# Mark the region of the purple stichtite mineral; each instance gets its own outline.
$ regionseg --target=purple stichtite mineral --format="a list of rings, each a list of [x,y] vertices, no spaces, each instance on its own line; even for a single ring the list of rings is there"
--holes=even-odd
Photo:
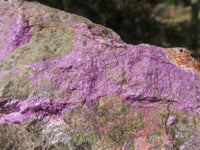
[[[35,2],[11,1],[0,0],[0,7],[0,149],[62,149],[73,150],[78,149],[109,150],[124,149],[122,150],[171,149],[200,149],[200,106],[199,102],[200,92],[200,74],[196,64],[187,66],[185,60],[196,63],[187,51],[187,57],[182,57],[182,51],[176,52],[178,48],[168,49],[146,44],[134,45],[124,43],[116,33],[110,29],[93,23],[88,19],[45,6]],[[184,59],[184,66],[179,63]]]

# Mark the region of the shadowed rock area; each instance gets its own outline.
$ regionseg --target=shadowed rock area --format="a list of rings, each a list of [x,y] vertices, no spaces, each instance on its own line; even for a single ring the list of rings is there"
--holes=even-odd
[[[0,104],[0,149],[41,150],[51,149],[76,150],[145,150],[149,149],[158,150],[162,149],[169,150],[175,149],[187,150],[200,148],[200,103],[200,65],[190,54],[188,50],[181,48],[163,48],[147,44],[133,45],[124,43],[117,34],[110,29],[93,23],[88,19],[45,6],[35,2],[11,1],[0,0]]]

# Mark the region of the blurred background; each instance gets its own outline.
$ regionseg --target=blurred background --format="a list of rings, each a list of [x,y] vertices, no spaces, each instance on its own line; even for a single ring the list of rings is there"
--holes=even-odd
[[[200,0],[28,0],[31,1],[37,1],[43,4],[69,12],[86,17],[91,20],[95,23],[101,24],[112,29],[120,35],[122,40],[135,45],[141,43],[147,43],[163,47],[184,47],[190,50],[192,54],[196,59],[200,60]]]

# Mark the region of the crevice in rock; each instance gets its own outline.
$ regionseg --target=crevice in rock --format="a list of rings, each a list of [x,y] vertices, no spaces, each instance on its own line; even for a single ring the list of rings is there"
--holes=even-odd
[[[19,101],[15,101],[8,99],[5,100],[0,102],[0,113],[7,114],[15,112],[19,112],[20,110],[19,106],[18,105]]]
[[[168,103],[166,104],[173,103],[178,103],[178,101],[167,99],[161,99],[157,97],[144,97],[141,95],[135,96],[137,95],[130,95],[126,97],[125,100],[130,103],[134,103],[137,102],[144,104],[154,103],[159,102]]]
[[[41,103],[41,104],[36,106],[30,107],[29,107],[21,112],[23,114],[31,112],[34,113],[38,113],[44,115],[60,115],[62,114],[62,110],[66,109],[68,105],[68,103]]]
[[[139,95],[139,96],[134,95],[130,95],[124,99],[127,99],[125,100],[132,103],[137,102],[141,103],[150,102],[151,103],[158,102],[162,101],[162,100],[156,97],[143,97]]]

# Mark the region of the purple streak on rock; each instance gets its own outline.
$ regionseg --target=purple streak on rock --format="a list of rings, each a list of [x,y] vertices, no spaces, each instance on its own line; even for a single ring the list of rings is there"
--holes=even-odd
[[[75,15],[69,14],[45,7],[36,3],[33,8],[33,3],[26,2],[22,9],[10,9],[6,14],[0,11],[3,17],[0,21],[3,22],[0,26],[0,40],[4,41],[0,45],[0,124],[9,124],[18,123],[24,125],[27,131],[22,131],[30,134],[34,132],[38,125],[45,124],[42,128],[42,138],[44,137],[53,143],[60,140],[64,143],[68,143],[76,141],[76,136],[80,137],[80,135],[87,138],[87,134],[93,134],[91,142],[94,146],[101,147],[106,141],[110,148],[117,149],[116,145],[120,145],[124,148],[134,144],[135,149],[145,149],[139,146],[144,145],[150,149],[159,141],[162,148],[170,143],[170,149],[174,143],[176,143],[177,136],[184,136],[190,139],[192,132],[196,131],[200,109],[199,99],[200,97],[200,73],[195,69],[178,66],[173,62],[169,53],[162,48],[147,44],[133,45],[124,43],[114,32],[94,24]],[[182,125],[191,127],[191,132],[182,132]],[[78,144],[87,145],[85,141],[82,141]],[[72,143],[69,149],[76,149]],[[60,124],[64,125],[60,131]],[[40,134],[40,129],[35,131]],[[3,9],[9,9],[4,5]],[[36,126],[32,128],[32,122]],[[51,134],[54,140],[50,140]],[[113,141],[114,145],[110,145]],[[7,16],[10,20],[6,19]]]
[[[18,105],[19,101],[20,100],[12,100],[8,99],[4,99],[0,102],[0,106],[1,110],[0,108],[1,111],[0,112],[6,114],[8,114],[14,112],[18,112],[20,110]]]
[[[31,81],[31,86],[35,85],[38,79],[42,82],[50,80],[56,82],[65,94],[67,88],[71,94],[64,98],[67,103],[75,103],[79,104],[83,100],[89,101],[94,99],[98,100],[102,96],[118,93],[123,99],[128,101],[130,104],[141,103],[145,105],[155,102],[161,102],[166,103],[171,101],[175,108],[184,109],[194,108],[198,106],[196,87],[196,79],[193,70],[187,71],[171,63],[167,60],[166,53],[162,51],[162,48],[145,44],[137,45],[129,45],[105,35],[98,36],[94,36],[88,28],[86,24],[78,24],[72,27],[76,32],[76,36],[73,51],[66,55],[43,61],[39,61],[28,66],[34,70],[33,75],[28,77]],[[56,109],[57,108],[45,109],[41,106],[27,108],[27,110],[32,110],[32,112],[46,113],[50,110],[55,113]],[[30,95],[28,99],[35,99],[35,102],[40,101],[45,98],[44,91],[42,95]],[[52,73],[55,69],[60,70],[59,74]],[[60,99],[56,99],[52,101],[57,101]],[[38,75],[42,72],[42,76]],[[45,86],[45,84],[41,84],[41,86]],[[41,87],[37,87],[39,91]]]
[[[9,4],[5,5],[2,5],[4,6],[0,8],[6,12],[1,11],[1,12],[6,14],[1,14],[2,18],[1,16],[0,23],[0,35],[1,33],[0,39],[1,43],[0,44],[0,60],[7,56],[8,55],[19,46],[26,43],[30,40],[31,36],[31,34],[28,20],[25,17],[25,15],[22,9],[20,8],[16,10],[16,9]]]

